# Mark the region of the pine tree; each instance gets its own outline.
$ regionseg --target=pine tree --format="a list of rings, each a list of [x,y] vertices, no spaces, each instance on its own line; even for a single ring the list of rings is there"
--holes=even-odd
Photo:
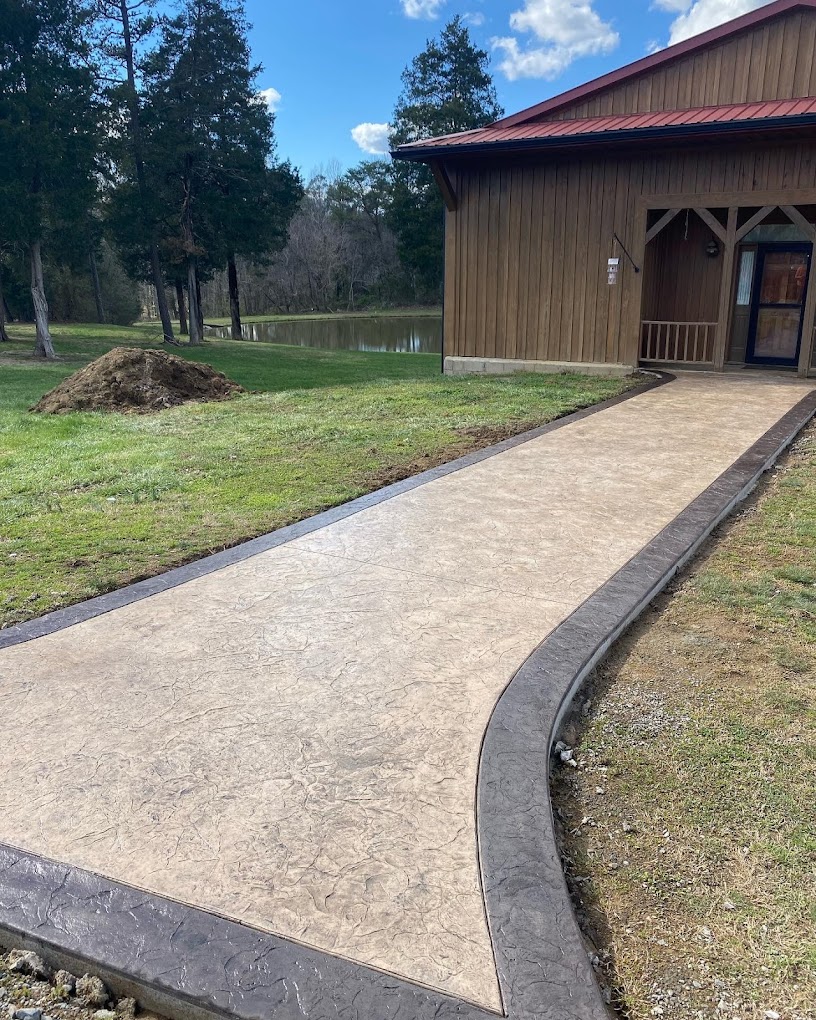
[[[154,289],[165,343],[175,342],[166,294],[159,247],[160,232],[157,209],[146,168],[140,74],[137,49],[152,35],[155,25],[153,11],[157,0],[95,0],[99,45],[111,83],[108,93],[113,121],[124,125],[124,129],[111,132],[113,154],[118,166],[120,181],[115,193],[126,205],[111,218],[114,234],[124,250],[134,276],[141,278],[143,263],[147,262]],[[95,261],[91,250],[92,273]]]
[[[273,119],[256,87],[259,66],[252,64],[242,5],[236,0],[184,0],[179,14],[163,24],[160,44],[145,61],[147,149],[156,191],[167,210],[166,221],[179,223],[180,229],[167,237],[164,254],[168,262],[178,266],[187,283],[190,343],[200,343],[203,318],[199,300],[201,278],[226,264],[234,266],[237,255],[261,261],[265,253],[285,243],[286,227],[300,196],[300,180],[287,164],[274,165]],[[233,275],[234,330],[240,335],[237,274]]]
[[[444,28],[438,40],[429,40],[425,50],[415,58],[402,74],[403,90],[397,102],[389,141],[392,147],[422,139],[486,126],[503,115],[489,71],[489,54],[475,45],[460,16],[455,16]],[[438,296],[442,285],[443,203],[430,169],[419,164],[399,163],[394,166],[394,181],[388,220],[397,237],[400,259],[413,280],[416,296]]]
[[[0,0],[0,226],[4,239],[26,250],[36,327],[35,356],[53,358],[55,354],[49,328],[49,316],[43,273],[43,247],[53,238],[69,238],[84,223],[95,199],[95,172],[100,118],[88,35],[91,11],[78,0]]]

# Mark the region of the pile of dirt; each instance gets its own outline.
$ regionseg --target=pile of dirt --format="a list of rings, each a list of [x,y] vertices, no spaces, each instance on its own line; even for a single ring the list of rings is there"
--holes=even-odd
[[[76,411],[104,411],[149,413],[193,401],[202,402],[225,400],[243,391],[242,387],[208,365],[190,361],[163,351],[120,347],[112,350],[65,379],[30,409],[35,412],[61,414]]]

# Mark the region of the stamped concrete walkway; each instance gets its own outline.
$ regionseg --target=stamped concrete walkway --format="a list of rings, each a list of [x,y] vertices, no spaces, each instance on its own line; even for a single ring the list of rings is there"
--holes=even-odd
[[[0,652],[4,747],[0,771],[0,842],[124,882],[388,972],[493,1010],[502,1008],[480,884],[475,815],[476,780],[481,740],[498,697],[535,646],[686,507],[812,387],[774,378],[689,375],[376,505],[299,539],[111,612]]]

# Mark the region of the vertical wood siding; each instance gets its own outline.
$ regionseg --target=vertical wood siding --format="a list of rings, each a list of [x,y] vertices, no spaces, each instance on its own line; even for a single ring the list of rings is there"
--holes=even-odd
[[[447,214],[445,346],[446,355],[633,364],[637,361],[641,318],[705,321],[715,320],[722,259],[708,260],[702,252],[711,232],[692,213],[687,255],[671,255],[686,227],[683,213],[644,252],[645,226],[640,197],[714,192],[778,191],[781,205],[785,189],[811,189],[816,201],[816,142],[798,145],[666,151],[656,155],[531,161],[510,158],[491,165],[471,163],[449,168],[459,199],[458,211]],[[616,232],[645,271],[637,277],[611,236]],[[607,259],[612,256],[621,258],[618,284],[607,284]]]
[[[717,320],[723,257],[710,258],[704,249],[713,236],[711,231],[694,212],[679,214],[647,247],[644,268],[643,319],[700,322],[712,322]]]
[[[816,11],[800,11],[785,15],[731,39],[678,59],[660,68],[645,72],[636,79],[610,87],[592,98],[544,115],[541,119],[562,119],[692,108],[711,105],[816,96]]]

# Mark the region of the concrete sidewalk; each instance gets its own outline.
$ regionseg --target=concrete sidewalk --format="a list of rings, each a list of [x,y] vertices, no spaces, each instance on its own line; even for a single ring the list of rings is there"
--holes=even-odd
[[[88,621],[0,652],[6,744],[0,771],[0,842],[213,912],[497,1011],[501,1002],[480,882],[474,797],[481,742],[498,697],[536,645],[617,571],[813,387],[773,377],[687,375],[281,546]]]

